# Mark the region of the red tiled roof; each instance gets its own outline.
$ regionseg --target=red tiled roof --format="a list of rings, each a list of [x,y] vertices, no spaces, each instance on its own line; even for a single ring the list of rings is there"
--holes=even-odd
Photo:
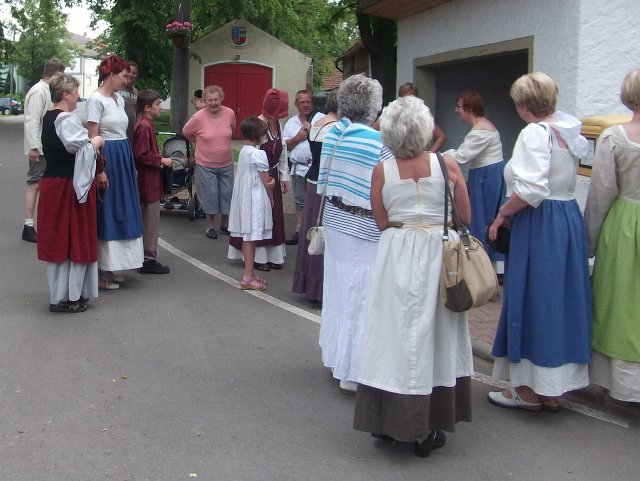
[[[336,70],[331,74],[325,77],[323,80],[322,90],[330,90],[339,86],[342,80],[342,72]]]

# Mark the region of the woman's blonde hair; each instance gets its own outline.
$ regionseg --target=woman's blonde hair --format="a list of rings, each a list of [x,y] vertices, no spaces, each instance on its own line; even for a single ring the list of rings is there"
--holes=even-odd
[[[557,85],[554,80],[547,75],[541,72],[533,72],[522,76],[515,81],[510,90],[510,95],[516,106],[523,107],[536,117],[542,117],[550,115],[555,112],[559,90]]]
[[[206,100],[206,96],[214,93],[218,93],[220,97],[221,102],[224,101],[224,93],[223,88],[217,85],[211,85],[206,87],[205,88],[202,93],[202,98]]]
[[[49,88],[52,102],[57,103],[61,101],[65,92],[70,94],[76,90],[79,86],[79,81],[74,77],[68,74],[61,73],[57,73],[50,79]]]
[[[621,101],[626,107],[635,112],[640,111],[640,69],[634,69],[625,76],[622,86],[620,96]]]

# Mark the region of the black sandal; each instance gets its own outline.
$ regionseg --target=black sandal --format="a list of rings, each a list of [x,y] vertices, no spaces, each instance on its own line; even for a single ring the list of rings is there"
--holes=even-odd
[[[266,272],[271,270],[271,268],[268,264],[256,263],[254,261],[254,268],[260,271]]]
[[[430,431],[428,436],[425,440],[416,442],[414,446],[414,452],[417,456],[425,458],[429,456],[432,450],[444,446],[446,443],[446,438],[444,432],[438,430]]]
[[[50,304],[49,309],[50,312],[63,313],[74,313],[85,312],[88,307],[86,304],[82,304],[78,301],[72,302],[66,301],[62,301],[57,304]]]
[[[282,264],[278,264],[270,262],[268,262],[267,265],[272,269],[277,270],[281,270],[282,268]]]

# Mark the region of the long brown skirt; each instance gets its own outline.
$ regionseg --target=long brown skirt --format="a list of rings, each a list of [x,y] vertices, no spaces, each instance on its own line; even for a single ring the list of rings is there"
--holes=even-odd
[[[324,255],[309,255],[307,250],[310,242],[306,239],[306,232],[316,224],[318,214],[320,209],[322,197],[316,193],[316,185],[308,182],[305,198],[300,234],[300,238],[297,249],[292,291],[299,294],[305,294],[308,299],[312,301],[322,302],[323,294]]]
[[[455,387],[434,387],[431,395],[402,395],[381,390],[362,384],[358,384],[354,420],[354,429],[361,431],[379,434],[385,434],[400,442],[414,442],[426,439],[430,430],[441,430],[454,432],[456,422],[471,422],[471,381],[470,377],[457,378]]]

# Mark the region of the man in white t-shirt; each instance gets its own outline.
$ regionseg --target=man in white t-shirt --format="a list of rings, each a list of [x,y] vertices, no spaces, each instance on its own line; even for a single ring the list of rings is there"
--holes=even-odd
[[[29,168],[27,175],[27,186],[24,198],[24,225],[22,235],[22,239],[28,242],[37,243],[37,235],[34,225],[33,215],[39,190],[39,185],[46,168],[46,161],[43,155],[41,137],[42,131],[43,117],[52,107],[49,83],[54,74],[65,71],[65,67],[58,58],[51,58],[44,66],[42,79],[30,88],[24,100],[24,153],[28,156]]]
[[[294,245],[298,243],[303,211],[306,185],[306,176],[312,160],[312,156],[308,139],[309,132],[313,123],[324,117],[323,113],[313,112],[312,95],[308,90],[301,90],[296,93],[295,104],[299,114],[290,118],[285,125],[282,134],[287,146],[290,157],[291,167],[291,175],[296,213],[296,233],[284,242],[288,245]]]

